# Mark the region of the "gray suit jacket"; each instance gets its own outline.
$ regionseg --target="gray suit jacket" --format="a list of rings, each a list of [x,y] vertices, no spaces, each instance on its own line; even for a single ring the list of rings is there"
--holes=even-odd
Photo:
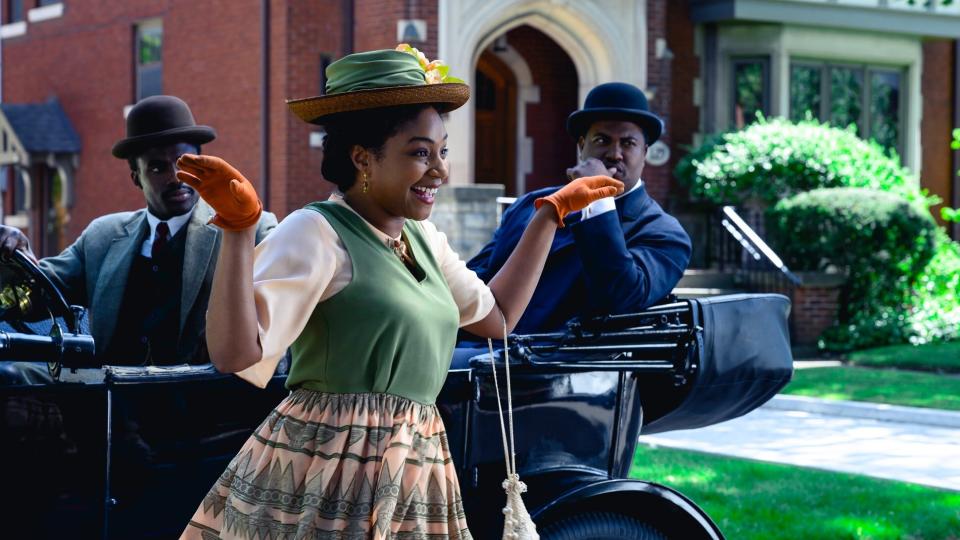
[[[110,214],[96,219],[84,230],[76,241],[59,255],[40,260],[40,267],[60,289],[69,303],[88,307],[92,331],[98,356],[107,351],[115,329],[131,266],[141,247],[144,234],[148,227],[146,208],[136,211]],[[169,359],[171,363],[196,361],[196,355],[204,346],[205,315],[222,234],[220,229],[207,223],[214,214],[213,210],[201,200],[195,209],[188,224],[183,268],[180,308],[180,333],[177,347],[178,359]],[[273,213],[263,212],[257,227],[256,242],[260,242],[278,223]]]

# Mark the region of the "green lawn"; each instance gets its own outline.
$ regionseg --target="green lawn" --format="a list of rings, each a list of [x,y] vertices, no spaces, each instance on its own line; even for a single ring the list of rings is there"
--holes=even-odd
[[[938,371],[952,373],[960,373],[960,342],[955,341],[944,343],[933,343],[919,346],[905,345],[899,345],[876,348],[853,352],[848,355],[849,362],[856,365],[876,367],[892,367],[930,371]]]
[[[653,449],[642,445],[638,448],[630,477],[658,482],[676,489],[692,499],[708,513],[730,540],[843,540],[847,539],[960,540],[960,493],[853,475],[715,456],[696,452],[661,448]]]
[[[960,411],[960,377],[891,369],[874,369],[858,367],[843,366],[839,367],[810,368],[796,370],[792,381],[781,393],[829,399],[863,401],[909,406],[936,408]]]

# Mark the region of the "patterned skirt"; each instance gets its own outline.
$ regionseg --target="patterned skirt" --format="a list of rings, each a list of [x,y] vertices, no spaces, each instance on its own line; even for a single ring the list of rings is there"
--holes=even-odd
[[[436,408],[389,394],[334,394],[298,389],[278,405],[253,434],[207,494],[180,539],[276,539],[397,540],[470,539],[457,480],[441,418]]]

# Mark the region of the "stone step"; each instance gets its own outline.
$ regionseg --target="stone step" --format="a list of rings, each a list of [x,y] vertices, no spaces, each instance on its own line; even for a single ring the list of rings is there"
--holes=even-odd
[[[724,295],[744,293],[745,291],[741,289],[715,288],[707,287],[677,287],[671,292],[679,298],[699,298]]]
[[[741,287],[733,273],[714,270],[694,269],[687,269],[676,287],[683,288],[729,289],[737,289]]]

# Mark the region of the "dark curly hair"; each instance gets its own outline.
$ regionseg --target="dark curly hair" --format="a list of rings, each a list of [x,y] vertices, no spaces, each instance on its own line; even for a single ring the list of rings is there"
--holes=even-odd
[[[381,159],[385,141],[397,133],[406,125],[414,120],[424,109],[434,107],[429,104],[417,104],[348,112],[329,117],[323,123],[326,133],[323,143],[324,152],[321,171],[324,178],[337,185],[340,191],[345,193],[355,182],[357,170],[351,158],[351,150],[355,144],[372,152],[376,159]]]

